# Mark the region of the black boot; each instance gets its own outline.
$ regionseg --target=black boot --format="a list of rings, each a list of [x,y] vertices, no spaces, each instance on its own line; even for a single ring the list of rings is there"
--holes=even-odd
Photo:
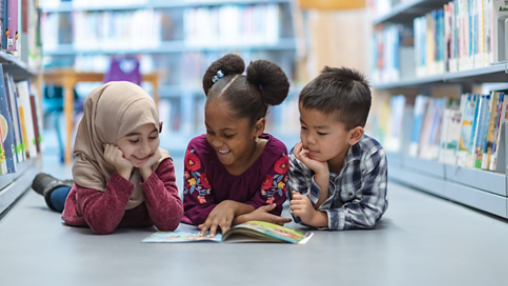
[[[52,210],[56,210],[55,209],[51,202],[50,198],[52,191],[59,187],[65,186],[72,187],[74,181],[68,180],[63,181],[59,180],[48,174],[43,173],[39,173],[34,179],[32,185],[32,189],[44,197],[47,204]]]

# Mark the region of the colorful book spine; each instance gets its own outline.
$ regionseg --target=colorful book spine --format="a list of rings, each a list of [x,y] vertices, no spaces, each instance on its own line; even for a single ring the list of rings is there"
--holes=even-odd
[[[4,75],[4,84],[6,93],[7,105],[9,110],[10,118],[12,129],[14,141],[14,151],[16,163],[19,163],[23,161],[20,157],[21,157],[19,146],[20,142],[19,132],[18,128],[19,124],[18,114],[17,110],[13,105],[13,100],[12,91],[10,90],[9,81],[8,75]]]
[[[20,110],[20,118],[22,117],[21,123],[24,124],[26,134],[22,137],[27,140],[23,140],[25,149],[28,158],[32,158],[36,157],[37,151],[35,141],[35,135],[33,122],[31,109],[29,95],[30,97],[28,82],[26,81],[21,81],[16,83],[16,87],[18,91],[18,101],[19,107],[22,107],[22,113]]]
[[[498,122],[497,127],[496,138],[494,146],[494,153],[491,157],[491,159],[489,167],[490,170],[495,171],[497,168],[497,161],[499,153],[499,145],[501,142],[501,129],[503,125],[508,119],[508,99],[504,98],[502,105]]]
[[[475,119],[476,111],[479,99],[478,95],[474,94],[469,94],[466,98],[464,105],[464,109],[462,113],[461,124],[461,129],[459,143],[457,151],[457,164],[462,166],[466,166],[467,155],[471,144],[471,135],[473,132],[473,124]]]
[[[483,156],[485,145],[488,135],[491,113],[492,106],[494,101],[491,95],[483,95],[482,98],[484,102],[481,106],[478,117],[478,125],[477,132],[475,140],[475,144],[472,165],[473,167],[481,169],[482,168]],[[497,98],[495,100],[497,103]]]
[[[8,81],[8,86],[10,95],[11,103],[11,107],[14,112],[12,112],[14,121],[15,125],[15,130],[17,134],[16,136],[18,144],[16,150],[15,150],[18,155],[19,162],[24,162],[27,158],[24,146],[21,124],[21,118],[19,113],[19,109],[17,92],[14,81],[12,75],[7,75]]]
[[[490,162],[494,147],[494,141],[497,129],[496,127],[500,114],[500,106],[502,106],[503,99],[503,95],[498,92],[493,92],[492,95],[490,114],[490,120],[488,124],[488,131],[484,145],[483,155],[481,165],[481,169],[489,169]]]
[[[3,80],[0,80],[0,128],[2,129],[3,141],[3,148],[6,166],[7,168],[7,173],[16,173],[16,162],[15,147],[14,130],[11,119],[11,115],[9,111],[7,99],[7,95],[4,82]],[[0,74],[3,74],[3,68],[0,64]]]
[[[18,24],[18,0],[3,0],[9,2],[8,7],[8,27],[6,31],[7,41],[7,51],[12,52],[17,51],[17,41],[19,37]]]
[[[417,156],[418,154],[420,138],[424,117],[426,111],[427,103],[429,99],[427,96],[419,95],[415,98],[414,119],[414,128],[413,126],[409,150],[409,155],[413,156]]]

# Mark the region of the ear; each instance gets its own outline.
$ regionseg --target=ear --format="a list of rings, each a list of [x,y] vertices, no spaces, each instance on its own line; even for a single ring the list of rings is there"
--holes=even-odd
[[[163,132],[162,131],[163,121],[160,121],[159,124],[159,133]]]
[[[264,117],[263,117],[256,122],[254,126],[254,133],[256,137],[258,137],[264,132],[265,128],[266,121]]]
[[[364,134],[364,128],[360,126],[357,126],[349,131],[348,138],[349,136],[348,143],[352,146],[359,142],[362,138]]]

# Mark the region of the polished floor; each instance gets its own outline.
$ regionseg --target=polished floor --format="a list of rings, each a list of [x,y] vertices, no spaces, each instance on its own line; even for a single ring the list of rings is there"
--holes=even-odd
[[[454,203],[446,201],[394,183],[389,183],[389,209],[375,230],[337,232],[317,231],[312,239],[305,245],[206,243],[182,244],[147,244],[139,242],[153,232],[154,228],[134,229],[121,229],[110,235],[102,236],[95,235],[87,228],[70,227],[63,225],[59,215],[46,207],[43,198],[29,190],[0,221],[0,285],[214,285],[464,285],[508,285],[508,222]],[[56,158],[48,157],[44,161],[46,171],[65,178],[70,176],[70,168],[62,167]],[[181,187],[182,157],[175,158],[178,182]],[[298,225],[288,224],[298,229]]]

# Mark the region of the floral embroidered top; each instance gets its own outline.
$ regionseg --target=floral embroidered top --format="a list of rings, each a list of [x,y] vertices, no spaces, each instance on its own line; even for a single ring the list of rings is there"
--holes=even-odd
[[[225,200],[231,200],[252,205],[256,209],[263,205],[276,203],[277,207],[271,212],[276,215],[280,215],[282,211],[282,205],[286,199],[286,189],[288,166],[287,148],[282,142],[270,135],[264,133],[259,137],[268,140],[262,153],[252,165],[245,172],[238,176],[231,175],[220,162],[215,151],[207,141],[204,134],[191,140],[186,151],[184,162],[184,215],[182,222],[194,225],[202,224],[216,205]]]

